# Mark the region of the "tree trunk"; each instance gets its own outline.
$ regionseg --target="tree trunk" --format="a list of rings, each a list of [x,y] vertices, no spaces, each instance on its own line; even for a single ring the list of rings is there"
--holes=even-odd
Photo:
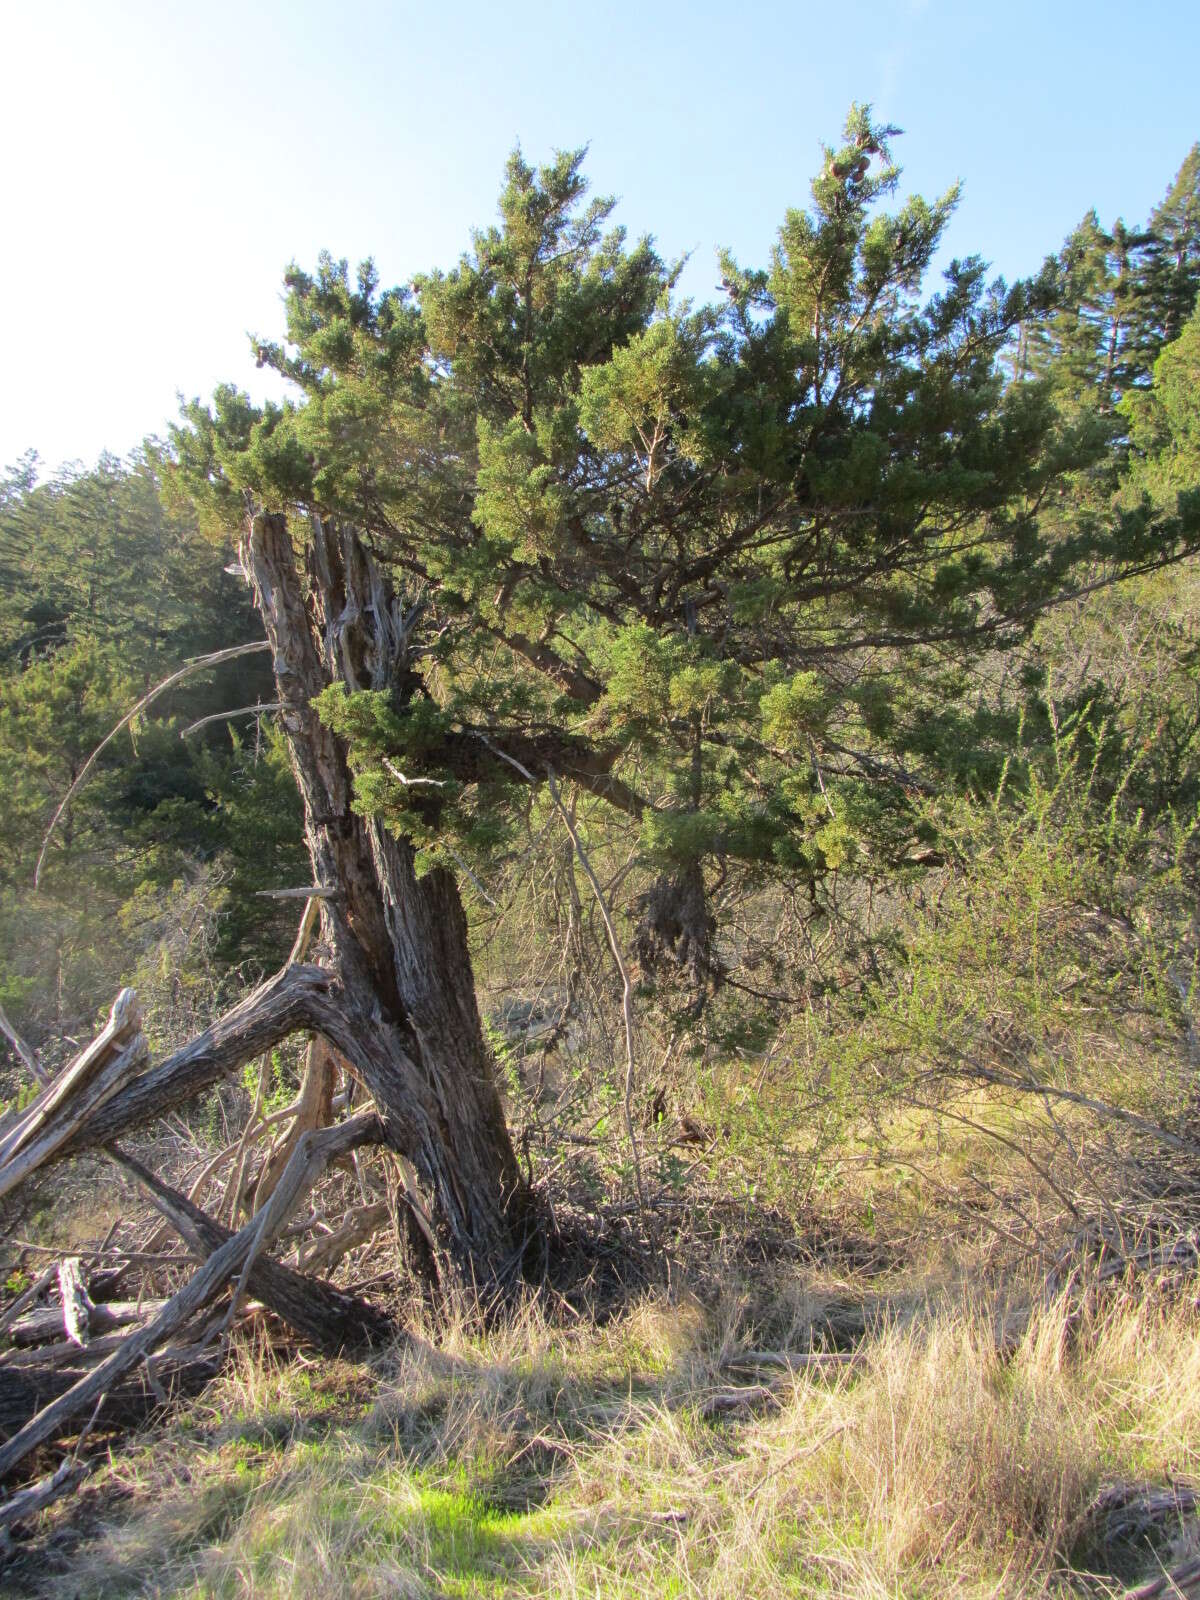
[[[331,1043],[348,1058],[376,1099],[389,1144],[413,1163],[424,1191],[444,1270],[479,1290],[493,1290],[519,1271],[532,1222],[530,1193],[520,1177],[480,1020],[467,941],[467,922],[454,878],[442,869],[417,878],[412,844],[352,810],[352,783],[344,741],[323,724],[313,702],[331,683],[391,693],[398,710],[417,682],[408,658],[408,634],[412,622],[352,528],[315,518],[306,524],[309,583],[303,584],[286,517],[263,512],[250,520],[243,554],[273,651],[277,692],[301,800],[315,883],[334,894],[322,902],[322,935],[331,953],[331,1003],[324,1030]]]

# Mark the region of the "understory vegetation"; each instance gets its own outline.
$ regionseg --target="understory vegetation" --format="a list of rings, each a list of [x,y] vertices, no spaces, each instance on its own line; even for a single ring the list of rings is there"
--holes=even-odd
[[[957,193],[882,212],[898,181],[886,130],[859,107],[763,272],[725,261],[722,307],[674,304],[675,270],[605,227],[611,203],[585,200],[579,155],[509,166],[500,217],[455,268],[381,295],[370,265],[288,272],[288,340],[258,347],[299,398],[259,409],[229,388],[131,458],[44,478],[30,456],[0,482],[0,1016],[6,1044],[0,1136],[0,1434],[7,1449],[54,1398],[171,1306],[201,1260],[250,1242],[189,1323],[9,1467],[13,1495],[66,1472],[72,1492],[0,1521],[3,1592],[33,1596],[1038,1595],[1200,1594],[1200,222],[1200,146],[1143,229],[1086,218],[1038,279],[1009,289],[968,258],[919,299]],[[126,985],[110,1034],[130,1060],[68,1127],[79,1060]],[[286,1208],[270,1206],[322,1137],[359,1117],[362,1129]],[[326,1296],[311,1327],[251,1271],[267,1259]],[[331,1308],[374,1334],[338,1356],[318,1336]],[[63,1256],[76,1261],[92,1332],[71,1341]],[[178,1221],[188,1200],[218,1231],[201,1238]],[[261,1006],[252,1047],[225,1045]]]

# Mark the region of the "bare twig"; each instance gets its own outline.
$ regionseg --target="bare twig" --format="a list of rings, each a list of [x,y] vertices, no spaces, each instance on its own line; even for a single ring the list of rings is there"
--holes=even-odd
[[[259,703],[222,712],[212,713],[197,720],[180,731],[180,738],[185,739],[206,726],[219,721],[227,721],[243,716],[275,712],[284,709],[284,701],[260,702]]]
[[[405,787],[429,786],[434,787],[445,787],[447,780],[437,780],[426,777],[408,778],[389,758],[384,757],[382,763],[388,772],[393,777]]]
[[[309,885],[277,889],[256,891],[256,897],[278,899],[282,900],[293,899],[336,900],[342,895],[340,890],[317,885]]]
[[[645,1200],[639,1152],[633,1118],[633,1100],[636,1068],[632,987],[606,899],[569,812],[563,802],[553,773],[547,768],[546,778],[550,794],[593,892],[606,932],[612,955],[622,983],[623,996],[622,1004],[626,1049],[626,1070],[624,1088],[624,1118],[630,1149],[639,1208],[645,1210]],[[478,738],[495,754],[512,766],[532,785],[537,781],[530,770],[484,735],[479,733]]]
[[[50,1082],[50,1075],[40,1066],[33,1052],[11,1024],[2,1007],[0,1007],[0,1032],[8,1041],[13,1050],[38,1084],[44,1086]]]
[[[112,740],[158,697],[193,672],[253,653],[271,650],[270,641],[262,640],[224,649],[192,659],[149,691],[118,722],[89,756],[55,812],[45,834],[35,869],[34,886],[38,889],[50,841],[56,827],[70,802],[86,782],[100,755]]]

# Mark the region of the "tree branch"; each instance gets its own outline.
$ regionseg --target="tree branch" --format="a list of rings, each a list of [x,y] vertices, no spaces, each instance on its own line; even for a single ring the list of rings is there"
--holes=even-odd
[[[50,841],[56,826],[73,797],[78,793],[89,776],[103,750],[142,711],[167,690],[195,671],[252,653],[271,650],[270,641],[262,640],[217,651],[191,660],[144,695],[116,725],[94,750],[71,785],[52,818],[43,840],[34,875],[34,888],[40,887],[40,879]]]
[[[328,1283],[293,1270],[263,1255],[253,1265],[246,1281],[252,1293],[300,1334],[333,1354],[383,1343],[397,1335],[397,1326],[371,1304]],[[200,1261],[210,1256],[235,1236],[180,1192],[170,1187],[120,1146],[110,1145],[107,1153],[145,1188],[153,1203]]]
[[[216,1251],[150,1323],[127,1338],[116,1351],[59,1398],[39,1412],[0,1449],[0,1479],[6,1476],[33,1450],[53,1436],[65,1422],[96,1401],[119,1379],[218,1295],[226,1283],[277,1230],[329,1160],[364,1143],[382,1139],[382,1129],[377,1117],[369,1112],[336,1127],[307,1135],[294,1155],[285,1174],[264,1210]]]
[[[59,1157],[106,1144],[128,1131],[186,1103],[242,1064],[300,1029],[322,1030],[332,1008],[325,995],[332,979],[327,971],[317,966],[287,966],[180,1050],[121,1089],[55,1152]]]

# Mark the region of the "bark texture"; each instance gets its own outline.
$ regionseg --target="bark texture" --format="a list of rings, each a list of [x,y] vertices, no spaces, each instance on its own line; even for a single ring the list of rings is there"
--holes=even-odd
[[[284,515],[261,513],[248,524],[244,555],[272,649],[277,692],[303,808],[314,883],[330,892],[321,905],[322,936],[329,951],[330,995],[318,1027],[361,1075],[381,1112],[389,1145],[412,1162],[426,1195],[440,1253],[455,1276],[486,1291],[519,1269],[530,1221],[529,1194],[521,1178],[478,1013],[463,909],[453,875],[439,869],[418,878],[411,844],[354,812],[352,780],[344,741],[323,724],[314,702],[332,684],[388,692],[400,711],[417,686],[407,650],[412,621],[351,527],[314,518],[306,525],[307,584]]]
[[[332,1354],[355,1354],[398,1338],[401,1330],[389,1317],[361,1297],[322,1280],[285,1266],[264,1254],[254,1261],[247,1278],[247,1290],[303,1337]],[[123,1150],[114,1150],[114,1157],[148,1189],[176,1232],[202,1261],[208,1258],[232,1238],[233,1233]]]

